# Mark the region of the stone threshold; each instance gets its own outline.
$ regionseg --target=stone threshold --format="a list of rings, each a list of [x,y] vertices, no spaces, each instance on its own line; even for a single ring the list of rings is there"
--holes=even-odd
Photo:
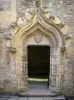
[[[49,94],[35,94],[31,93],[33,94],[29,93],[17,93],[18,96],[23,97],[56,97],[60,95],[58,94],[53,93]]]

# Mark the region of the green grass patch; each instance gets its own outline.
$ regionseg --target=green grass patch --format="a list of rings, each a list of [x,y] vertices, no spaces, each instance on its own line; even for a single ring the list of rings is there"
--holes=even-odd
[[[42,81],[47,82],[49,80],[47,79],[43,78],[45,79],[37,78],[28,78],[28,81],[33,81],[44,82]]]

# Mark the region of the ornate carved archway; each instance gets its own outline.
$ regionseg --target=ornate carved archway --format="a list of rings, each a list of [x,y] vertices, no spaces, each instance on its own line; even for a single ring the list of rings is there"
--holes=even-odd
[[[33,41],[35,41],[31,44],[33,45],[34,42],[36,46],[37,45],[44,45],[42,42],[42,39],[43,37],[47,39],[46,40],[43,40],[46,41],[47,40],[48,42],[48,44],[44,44],[50,46],[50,73],[49,78],[51,83],[50,83],[49,87],[51,86],[53,91],[55,90],[57,91],[61,89],[61,79],[64,69],[62,57],[62,55],[61,51],[63,51],[65,46],[64,39],[65,41],[64,35],[61,30],[62,29],[59,29],[57,25],[51,20],[50,19],[46,19],[46,17],[43,17],[45,16],[41,14],[43,13],[39,11],[41,10],[36,9],[35,14],[34,14],[32,19],[25,25],[25,23],[19,26],[19,27],[17,26],[15,30],[16,30],[15,34],[12,39],[12,48],[13,54],[15,57],[16,69],[16,73],[17,79],[16,77],[17,85],[18,92],[19,90],[26,91],[28,90],[28,73],[27,68],[28,70],[27,59],[27,46],[29,45],[28,42],[31,39],[29,38],[33,38]],[[60,23],[59,25],[61,25]]]

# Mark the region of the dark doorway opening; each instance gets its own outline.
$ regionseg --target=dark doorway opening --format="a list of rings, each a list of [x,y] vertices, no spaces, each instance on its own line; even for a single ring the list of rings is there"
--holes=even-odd
[[[49,81],[50,67],[50,47],[48,46],[34,46],[30,45],[32,46],[28,46],[28,80],[29,86],[30,84],[34,86],[34,84],[47,84],[44,86],[49,87]]]

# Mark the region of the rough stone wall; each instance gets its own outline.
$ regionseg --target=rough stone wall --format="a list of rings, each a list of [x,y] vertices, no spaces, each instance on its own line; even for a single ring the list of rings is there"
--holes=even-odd
[[[11,5],[11,0],[0,0],[0,11],[7,11],[12,8],[10,7]]]
[[[15,84],[16,80],[15,76],[16,77],[15,71],[15,67],[11,58],[10,45],[9,41],[10,41],[8,36],[9,36],[11,32],[10,31],[10,27],[9,29],[10,24],[8,23],[1,23],[0,28],[1,28],[0,31],[0,92],[10,92],[15,90],[15,88],[16,82]]]
[[[48,10],[49,8],[51,14],[54,15],[55,15],[63,22],[68,26],[68,29],[67,34],[71,34],[72,36],[72,38],[70,44],[68,42],[66,46],[65,58],[64,63],[65,61],[64,68],[65,66],[64,79],[63,86],[62,88],[64,93],[67,95],[71,94],[74,95],[74,49],[73,51],[74,45],[74,27],[73,29],[74,25],[74,0],[43,0],[44,4],[44,7],[48,7]],[[11,34],[10,27],[11,22],[1,22],[1,19],[0,22],[0,85],[2,89],[3,92],[3,87],[7,88],[8,85],[8,88],[10,84],[10,88],[13,84],[17,84],[15,82],[16,77],[15,72],[15,66],[14,61],[11,61],[11,63],[9,63],[9,58],[11,55],[9,51],[10,51],[10,48],[6,46],[7,40],[5,36],[9,34]],[[23,16],[26,10],[26,8],[30,7],[34,7],[34,3],[32,2],[35,0],[16,0],[16,9],[17,17]],[[5,11],[9,11],[10,9],[10,0],[5,0],[5,3],[4,0],[0,0],[0,12]],[[5,91],[9,91],[11,90],[7,90]],[[7,6],[4,6],[5,5]],[[14,86],[15,88],[15,85]]]
[[[10,40],[11,34],[10,25],[12,21],[10,21],[11,19],[11,15],[13,10],[12,9],[11,4],[11,0],[0,0],[0,92],[12,92],[16,91],[16,81],[15,66],[14,61],[10,58],[12,58],[11,55],[10,49],[11,51],[10,47],[11,49],[10,44],[11,43]]]
[[[66,95],[73,94],[74,94],[74,60],[73,62],[74,58],[74,54],[72,53],[74,53],[73,49],[74,47],[73,43],[74,45],[73,41],[74,43],[74,33],[73,35],[74,31],[74,27],[73,29],[74,25],[74,16],[73,18],[74,14],[74,0],[55,0],[57,1],[53,0],[54,1],[50,0],[49,5],[49,9],[52,11],[50,12],[60,18],[61,21],[65,23],[68,27],[68,29],[67,34],[71,34],[72,35],[72,39],[70,45],[68,42],[66,46],[65,58],[64,63],[65,70],[64,74],[65,72],[64,77],[63,91]]]
[[[72,36],[72,38],[70,39],[72,39],[70,43],[67,43],[66,48],[65,57],[64,64],[65,70],[63,87],[63,91],[66,95],[73,94],[74,96],[74,49],[73,51],[74,45],[73,46],[74,42],[74,27],[73,29],[74,25],[74,16],[73,18],[74,14],[74,0],[45,0],[45,2],[48,1],[50,2],[46,4],[48,5],[48,6],[52,14],[53,15],[57,15],[55,16],[59,17],[60,20],[65,23],[68,27],[68,29],[67,34],[71,34]]]
[[[62,86],[63,93],[65,93],[67,95],[71,94],[74,95],[74,49],[73,51],[74,45],[73,46],[74,42],[74,33],[73,35],[74,31],[74,27],[73,29],[74,25],[74,0],[43,0],[43,5],[44,7],[48,7],[49,10],[51,14],[56,16],[64,23],[68,26],[68,29],[67,34],[70,34],[72,37],[70,43],[67,43],[66,48],[65,57],[64,64],[65,72],[64,70],[63,88]],[[30,7],[34,7],[34,3],[30,1],[34,1],[32,0],[21,0],[23,1],[17,0],[17,14],[18,16],[23,15],[26,9],[26,8]]]

